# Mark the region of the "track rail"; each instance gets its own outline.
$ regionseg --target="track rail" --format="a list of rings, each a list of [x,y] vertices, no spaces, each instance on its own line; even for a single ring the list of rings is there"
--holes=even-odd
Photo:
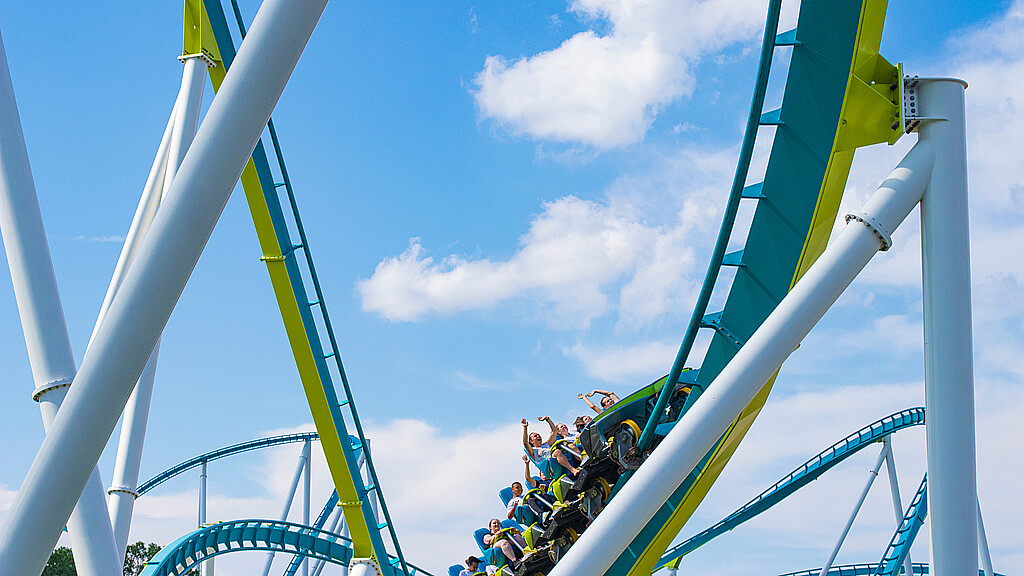
[[[292,443],[303,442],[307,440],[314,441],[319,440],[319,435],[314,432],[309,433],[300,433],[277,436],[253,440],[222,448],[200,455],[176,465],[163,471],[141,484],[138,490],[139,497],[168,480],[202,464],[237,454],[274,446]],[[358,439],[351,438],[355,444]]]
[[[854,454],[896,432],[925,423],[925,408],[917,407],[895,413],[870,424],[851,434],[813,457],[719,522],[667,551],[658,563],[656,569],[678,559],[720,535],[759,515]],[[915,502],[920,500],[920,493]]]
[[[803,0],[796,29],[778,31],[780,0],[769,1],[758,74],[740,156],[726,212],[701,294],[670,374],[691,387],[682,417],[823,251],[836,217],[856,147],[895,140],[903,133],[891,118],[899,113],[902,91],[896,89],[899,71],[878,54],[887,0]],[[774,382],[773,376],[696,468],[683,481],[608,570],[605,576],[641,576],[650,572],[722,471],[762,408]],[[791,51],[780,109],[764,110],[764,93],[767,88],[771,63],[780,47]],[[749,184],[749,164],[755,141],[770,130],[774,131],[767,167],[762,181]],[[714,331],[708,349],[696,370],[682,372],[699,329]],[[738,204],[745,199],[756,204],[745,239],[733,237]],[[719,278],[725,265],[736,269],[721,310],[708,313],[711,294],[724,288]],[[726,255],[727,244],[743,239],[743,249]],[[651,422],[641,443],[648,444],[658,422]]]
[[[834,566],[827,572],[827,576],[874,576],[877,569],[877,564],[851,564],[849,565]],[[821,568],[816,568],[783,574],[778,576],[820,576]],[[922,563],[913,563],[912,568],[914,574],[920,576],[927,576],[929,573],[929,565]],[[984,572],[979,569],[979,576],[984,576]],[[1003,574],[999,573],[995,573],[996,576],[1006,576]]]
[[[146,564],[139,576],[171,576],[180,574],[204,560],[228,553],[244,551],[270,551],[287,553],[344,566],[352,560],[352,540],[339,535],[315,528],[287,522],[261,519],[247,519],[220,523],[198,529],[183,536],[163,549]],[[410,575],[434,576],[420,567],[409,564]],[[397,558],[392,558],[392,562],[397,562]]]

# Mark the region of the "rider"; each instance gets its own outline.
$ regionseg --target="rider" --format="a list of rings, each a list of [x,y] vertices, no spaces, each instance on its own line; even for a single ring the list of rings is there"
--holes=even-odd
[[[578,398],[584,400],[588,405],[592,409],[599,414],[613,405],[621,399],[613,392],[595,389],[591,392],[586,394],[582,393],[578,394]],[[600,407],[596,406],[589,398],[596,394],[600,394],[604,397],[599,401]]]

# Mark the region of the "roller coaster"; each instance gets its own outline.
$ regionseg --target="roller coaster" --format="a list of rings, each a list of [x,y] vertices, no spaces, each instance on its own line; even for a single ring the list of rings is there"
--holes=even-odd
[[[315,561],[314,574],[334,563],[354,575],[429,574],[406,559],[382,490],[344,366],[271,113],[327,1],[266,0],[249,29],[235,0],[230,11],[242,43],[237,50],[221,0],[186,0],[181,87],[80,370],[73,366],[42,225],[4,54],[0,219],[47,435],[0,532],[0,573],[38,574],[66,523],[80,574],[119,574],[135,499],[189,470],[237,453],[302,441],[308,479],[309,444],[316,440],[325,454],[335,490],[313,524],[285,522],[298,480],[297,473],[282,520],[247,519],[205,524],[205,484],[201,484],[199,528],[164,547],[145,567],[143,575],[181,574],[197,567],[212,575],[214,557],[247,549],[294,555],[285,573],[295,575],[303,558]],[[879,54],[886,0],[802,0],[795,29],[779,30],[781,0],[769,0],[756,80],[735,175],[711,261],[678,353],[667,375],[625,397],[552,447],[572,463],[568,470],[554,456],[534,459],[541,474],[490,543],[507,540],[515,551],[511,558],[476,534],[485,563],[504,576],[637,575],[677,568],[682,557],[763,512],[863,448],[883,444],[874,472],[893,458],[887,439],[897,431],[925,424],[924,408],[908,409],[868,425],[814,457],[720,522],[680,543],[672,544],[736,450],[767,400],[781,364],[870,258],[891,245],[890,234],[919,202],[924,215],[928,474],[905,512],[892,491],[901,520],[877,564],[822,566],[818,575],[973,574],[980,554],[986,575],[993,574],[975,494],[973,402],[963,402],[963,390],[973,393],[962,81],[911,77]],[[240,179],[317,432],[254,440],[197,456],[138,484],[138,470],[160,333],[232,190]],[[919,141],[861,211],[846,215],[847,228],[829,243],[855,150],[917,132]],[[95,465],[123,411],[125,417],[112,488],[104,494]],[[779,109],[764,110],[773,60],[781,48],[790,54]],[[932,511],[930,566],[910,562],[909,551],[928,511]],[[762,181],[750,183],[750,166],[758,139],[771,137],[770,154]],[[198,118],[207,75],[217,93],[201,124]],[[67,494],[50,494],[38,478],[64,478]],[[710,344],[701,359],[692,352],[700,330],[710,331]],[[754,206],[749,228],[735,230],[742,203]],[[722,310],[708,312],[715,291],[728,293]],[[744,248],[727,254],[727,246],[739,240]],[[927,265],[937,256],[954,265]]]

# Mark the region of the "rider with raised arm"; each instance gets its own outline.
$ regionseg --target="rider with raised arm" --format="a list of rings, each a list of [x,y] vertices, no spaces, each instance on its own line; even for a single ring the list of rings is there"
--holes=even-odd
[[[616,394],[610,391],[600,390],[595,389],[591,392],[586,394],[582,393],[578,394],[578,398],[584,400],[588,405],[592,409],[599,414],[609,408],[620,400]],[[589,398],[597,394],[601,394],[603,396],[599,402],[600,407],[594,404]]]
[[[553,445],[560,438],[567,439],[571,442],[575,440],[575,434],[571,434],[567,426],[562,423],[556,424],[547,416],[541,416],[538,420],[547,422],[551,431],[548,441],[548,445]],[[570,471],[570,474],[575,477],[579,473],[579,469],[571,464],[565,454],[561,449],[555,449],[550,451],[552,457],[564,468]]]

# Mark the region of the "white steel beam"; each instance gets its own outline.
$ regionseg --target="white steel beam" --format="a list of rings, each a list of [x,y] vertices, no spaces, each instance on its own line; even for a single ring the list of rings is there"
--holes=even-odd
[[[0,36],[0,170],[0,225],[36,388],[33,397],[39,404],[45,430],[50,429],[76,372],[75,364],[37,198],[3,43]],[[107,516],[103,482],[94,464],[84,469],[85,491],[77,490],[68,503],[75,508],[67,520],[77,573],[83,576],[103,576],[121,571],[121,564],[116,553],[111,525]],[[59,477],[42,480],[45,491],[60,492]],[[29,573],[23,572],[0,570],[3,574]]]
[[[267,0],[262,6],[171,187],[96,336],[71,389],[11,507],[0,534],[0,574],[39,574],[95,465],[227,201],[326,4],[326,0]],[[50,481],[61,478],[62,490],[51,490]]]
[[[979,540],[982,564],[986,576],[995,576],[990,551],[984,526],[981,507],[979,500],[977,509],[978,529],[978,536]]]
[[[120,257],[94,330],[98,328],[155,216],[157,208],[196,132],[206,76],[207,65],[204,59],[193,57],[185,61],[181,86],[170,121],[155,162]],[[109,490],[108,510],[114,530],[115,543],[121,558],[125,554],[136,492],[159,350],[158,341],[125,407],[112,485]],[[161,172],[161,178],[150,187],[155,172]]]
[[[921,204],[923,277],[926,432],[928,476],[928,508],[930,523],[931,574],[938,576],[974,574],[978,569],[977,497],[969,229],[968,216],[964,82],[951,79],[922,79],[919,84],[918,111],[925,119],[920,128],[920,142],[932,144],[935,151],[935,169]]]
[[[604,574],[680,483],[728,428],[734,420],[876,252],[889,248],[889,235],[919,202],[932,168],[934,153],[930,144],[919,142],[882,184],[864,207],[862,213],[848,216],[848,224],[776,308],[644,463],[553,569],[549,576],[592,575]]]
[[[896,529],[901,526],[904,516],[904,511],[902,505],[898,482],[898,478],[892,449],[891,436],[886,436],[883,440],[887,450],[886,463],[890,489],[891,498],[893,503]],[[908,549],[904,563],[904,574],[908,576],[912,576],[913,572],[910,552]]]
[[[827,561],[819,572],[819,576],[826,576],[831,568],[854,522],[862,507],[864,502],[883,463],[887,459],[889,445],[885,442],[876,460],[874,467],[870,470],[868,479],[842,531],[840,536]]]
[[[280,521],[287,521],[288,517],[299,483],[302,478],[303,474],[308,468],[310,459],[310,441],[306,440],[301,451],[293,477],[285,501],[280,517]],[[268,551],[267,558],[262,575],[268,576],[275,556],[275,551]],[[308,516],[304,523],[304,525],[308,525]]]
[[[303,478],[303,518],[302,523],[306,526],[310,526],[310,508],[311,486],[311,442],[308,438],[304,443],[303,455],[305,459],[305,464]],[[303,576],[309,576],[309,558],[305,557],[302,562]]]

